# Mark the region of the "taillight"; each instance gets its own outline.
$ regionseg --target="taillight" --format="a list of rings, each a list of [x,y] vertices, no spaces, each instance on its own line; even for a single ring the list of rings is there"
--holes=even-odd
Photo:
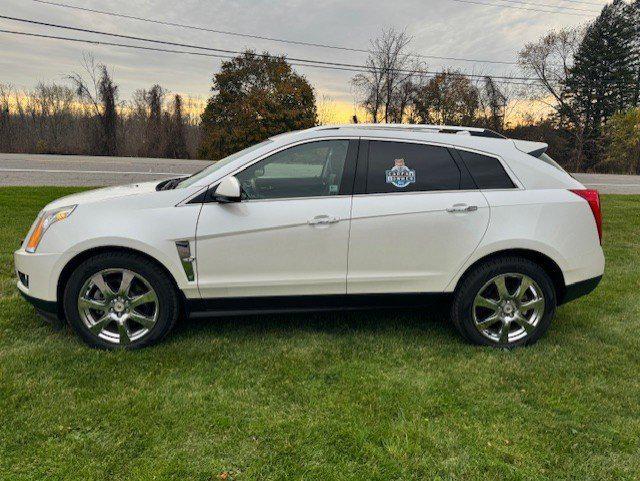
[[[598,233],[600,244],[602,244],[602,216],[600,200],[599,194],[597,190],[593,189],[571,189],[571,192],[581,197],[587,201],[590,207],[594,217]]]

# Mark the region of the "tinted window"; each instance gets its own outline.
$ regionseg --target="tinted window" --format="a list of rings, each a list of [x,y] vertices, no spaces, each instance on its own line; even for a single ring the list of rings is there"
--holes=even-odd
[[[460,183],[460,171],[446,148],[426,145],[396,142],[371,141],[369,145],[369,160],[367,178],[367,193],[382,193],[416,191],[453,190],[459,189]]]
[[[505,171],[499,160],[497,158],[466,151],[458,151],[475,181],[479,189],[495,189],[514,188],[515,186]]]
[[[342,177],[349,144],[349,140],[333,140],[305,143],[276,153],[248,167],[236,175],[241,185],[244,197],[248,199],[266,199],[296,197],[326,196],[339,194]]]

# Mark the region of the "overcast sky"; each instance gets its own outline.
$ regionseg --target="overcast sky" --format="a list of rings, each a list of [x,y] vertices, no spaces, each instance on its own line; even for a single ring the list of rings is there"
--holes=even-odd
[[[552,28],[582,24],[595,17],[595,13],[574,10],[563,13],[543,13],[512,8],[476,5],[448,0],[354,0],[348,1],[248,0],[244,1],[194,0],[112,0],[108,1],[50,0],[56,2],[160,20],[265,36],[367,49],[370,40],[384,28],[405,29],[413,38],[412,49],[419,54],[507,61],[514,61],[518,51],[525,43],[536,39]],[[219,59],[102,46],[84,45],[61,41],[20,37],[0,32],[0,82],[11,83],[20,88],[30,88],[39,81],[62,81],[66,75],[81,70],[82,52],[91,52],[97,60],[109,65],[120,88],[122,97],[128,99],[133,90],[159,83],[169,91],[194,96],[207,97],[210,88],[212,74],[219,69]],[[249,48],[290,56],[360,64],[364,62],[365,54],[243,38],[147,23],[36,3],[32,0],[0,0],[0,14],[105,31],[234,50]],[[320,94],[347,104],[354,103],[349,81],[353,73],[296,66],[297,71],[305,75]],[[430,70],[437,70],[446,65],[467,72],[520,75],[515,66],[426,59]],[[31,25],[0,19],[0,29],[18,30],[82,38],[106,39],[95,35]],[[542,4],[597,11],[604,2],[599,0],[511,0],[503,5]],[[503,0],[469,0],[497,4]],[[117,42],[135,43],[130,41],[113,39]]]

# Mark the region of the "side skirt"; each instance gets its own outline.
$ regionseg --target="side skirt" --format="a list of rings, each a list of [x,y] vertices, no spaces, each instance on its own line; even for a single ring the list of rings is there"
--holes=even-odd
[[[256,297],[229,298],[191,299],[186,300],[189,317],[195,318],[202,317],[215,317],[254,314],[336,311],[351,310],[424,308],[438,305],[451,300],[452,293],[401,293],[399,294],[362,294],[340,295],[294,296]]]

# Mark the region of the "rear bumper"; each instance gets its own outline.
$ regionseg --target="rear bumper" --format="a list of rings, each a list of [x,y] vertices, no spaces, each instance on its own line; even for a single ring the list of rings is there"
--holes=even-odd
[[[602,275],[595,277],[574,283],[566,286],[564,295],[558,304],[564,304],[586,295],[592,292],[598,285],[602,279]]]

